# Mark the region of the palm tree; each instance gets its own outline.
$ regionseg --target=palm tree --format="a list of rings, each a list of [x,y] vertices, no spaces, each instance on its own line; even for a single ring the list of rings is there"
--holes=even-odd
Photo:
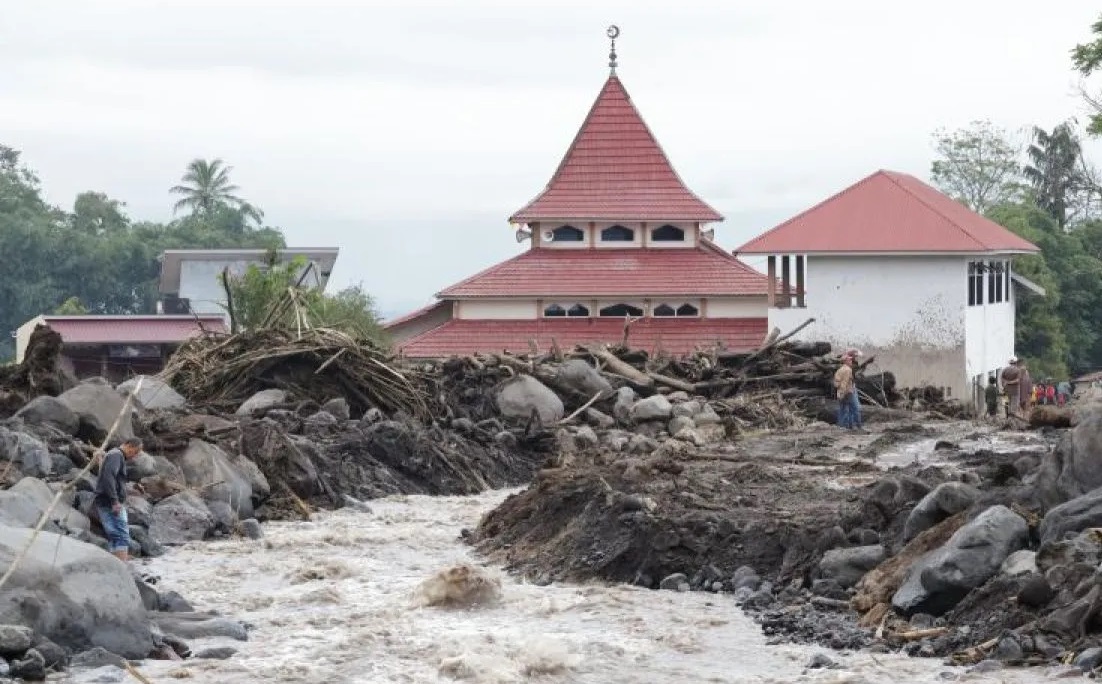
[[[187,171],[181,180],[183,184],[172,187],[169,192],[183,196],[173,206],[174,213],[187,208],[192,214],[208,217],[219,208],[225,207],[237,211],[244,217],[260,223],[263,217],[263,212],[235,194],[240,188],[231,182],[229,175],[232,169],[220,159],[211,160],[195,159],[188,166]]]
[[[1029,164],[1022,171],[1035,190],[1037,205],[1056,219],[1062,230],[1068,222],[1068,214],[1077,194],[1089,184],[1082,167],[1082,153],[1080,140],[1070,121],[1058,125],[1050,132],[1034,126],[1034,142],[1028,149]]]

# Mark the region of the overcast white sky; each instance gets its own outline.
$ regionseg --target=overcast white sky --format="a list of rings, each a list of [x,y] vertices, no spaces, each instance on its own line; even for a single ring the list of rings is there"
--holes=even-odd
[[[1060,0],[1042,8],[1028,0],[935,0],[906,4],[870,0],[698,1],[685,0],[386,2],[318,0],[8,0],[0,15],[0,142],[23,150],[25,161],[40,172],[50,201],[69,207],[78,191],[99,190],[126,202],[134,218],[167,219],[172,205],[168,192],[192,157],[222,157],[234,167],[234,180],[296,246],[341,246],[333,284],[363,283],[389,315],[427,303],[436,291],[524,248],[516,244],[506,218],[544,187],[607,75],[607,24],[621,26],[619,75],[685,182],[726,216],[716,240],[730,249],[880,167],[926,176],[932,156],[931,131],[987,117],[1009,128],[1038,123],[1048,127],[1082,112],[1068,53],[1102,11],[1096,0]],[[1102,163],[1102,147],[1091,143],[1096,162]]]

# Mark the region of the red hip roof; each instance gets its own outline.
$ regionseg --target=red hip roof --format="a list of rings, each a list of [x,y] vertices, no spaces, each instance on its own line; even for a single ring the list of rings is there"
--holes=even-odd
[[[605,84],[558,168],[543,192],[509,219],[514,222],[528,222],[544,219],[575,219],[720,221],[723,217],[688,189],[675,171],[652,133],[647,126],[618,78],[612,74]]]
[[[436,358],[477,353],[499,353],[503,351],[526,353],[530,350],[529,341],[533,340],[541,351],[549,350],[553,340],[562,348],[595,343],[618,344],[624,338],[624,320],[620,318],[555,319],[525,320],[453,320],[407,341],[398,348],[405,356],[416,358]],[[760,346],[768,327],[766,318],[735,319],[643,318],[631,324],[627,345],[653,353],[661,351],[681,356],[696,349],[713,347],[718,343],[727,349],[746,350]]]
[[[763,295],[767,292],[767,277],[708,242],[694,248],[574,249],[532,248],[440,292],[439,297],[527,296],[572,297],[694,295],[700,296]]]
[[[1036,246],[910,175],[881,170],[743,245],[735,253],[752,254],[848,253],[873,252],[890,253],[909,252],[916,253],[1037,252]]]

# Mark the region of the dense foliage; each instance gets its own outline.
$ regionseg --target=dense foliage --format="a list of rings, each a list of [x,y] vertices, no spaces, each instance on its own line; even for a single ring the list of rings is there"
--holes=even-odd
[[[259,226],[263,212],[233,194],[238,190],[229,180],[229,168],[219,160],[191,162],[181,183],[170,191],[180,197],[175,208],[189,213],[168,223],[134,221],[127,215],[125,204],[96,191],[78,194],[70,211],[49,205],[43,198],[38,176],[20,160],[20,152],[0,144],[0,251],[7,259],[0,274],[0,361],[10,357],[15,349],[9,332],[41,313],[78,314],[118,314],[155,313],[158,296],[159,256],[167,248],[285,248],[284,236],[278,228]],[[355,286],[330,297],[316,297],[316,306],[328,312],[328,321],[349,321],[348,330],[377,330],[371,299]]]

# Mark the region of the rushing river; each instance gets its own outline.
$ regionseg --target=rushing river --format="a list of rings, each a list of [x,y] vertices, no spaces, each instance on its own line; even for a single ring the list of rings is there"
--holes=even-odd
[[[741,613],[727,595],[649,591],[625,586],[529,585],[502,575],[503,599],[493,608],[453,609],[417,607],[418,585],[437,571],[458,562],[482,563],[459,538],[462,528],[471,527],[507,493],[496,492],[474,497],[397,497],[371,502],[372,512],[346,510],[318,514],[313,522],[266,524],[264,542],[239,540],[190,544],[152,562],[148,568],[161,577],[160,588],[178,590],[201,610],[215,610],[247,622],[253,629],[250,642],[207,640],[191,646],[232,645],[240,651],[229,660],[147,661],[140,671],[153,682],[186,681],[201,684],[301,683],[306,684],[482,682],[594,683],[800,682],[891,683],[960,681],[977,682],[1028,682],[1046,678],[1044,671],[968,674],[935,661],[864,653],[828,653],[841,668],[808,670],[805,665],[822,649],[794,645],[768,646],[757,625]],[[103,669],[77,674],[72,682],[136,681],[118,670]]]

